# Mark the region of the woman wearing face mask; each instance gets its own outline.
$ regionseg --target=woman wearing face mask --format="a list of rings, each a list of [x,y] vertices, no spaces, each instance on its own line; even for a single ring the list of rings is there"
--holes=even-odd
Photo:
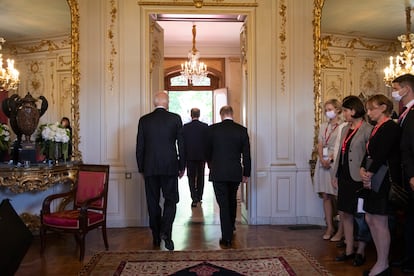
[[[332,241],[340,241],[343,235],[341,226],[336,235],[333,237],[335,230],[333,222],[334,210],[334,201],[336,200],[337,188],[332,185],[331,176],[332,172],[331,171],[333,162],[335,158],[334,152],[335,142],[342,122],[339,116],[341,112],[341,105],[339,101],[335,99],[332,99],[325,102],[324,106],[325,114],[327,121],[321,125],[318,138],[318,158],[314,178],[314,190],[323,200],[323,206],[325,218],[327,226],[326,232],[323,236],[324,240],[332,239]]]

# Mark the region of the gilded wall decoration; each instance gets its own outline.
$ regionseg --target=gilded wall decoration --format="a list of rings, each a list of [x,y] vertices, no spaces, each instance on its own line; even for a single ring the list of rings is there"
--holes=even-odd
[[[384,84],[381,78],[378,74],[377,62],[373,59],[367,58],[363,67],[363,70],[360,76],[360,89],[361,93],[365,96],[365,98],[375,94],[379,92]]]
[[[115,0],[111,0],[110,3],[110,22],[107,33],[108,39],[109,39],[110,49],[108,65],[108,69],[110,77],[109,76],[110,80],[109,89],[110,93],[113,93],[115,77],[115,72],[114,65],[117,52],[115,44],[115,25],[117,17],[117,3]]]
[[[281,76],[281,93],[285,95],[286,89],[286,71],[285,64],[287,57],[287,50],[285,42],[286,42],[286,25],[287,19],[286,17],[287,7],[284,0],[280,0],[279,5],[279,14],[281,18],[280,32],[279,36],[280,46],[280,61],[279,65],[280,69],[279,69]]]
[[[176,0],[170,1],[148,0],[146,1],[138,1],[138,5],[146,5],[169,6],[194,6],[195,8],[210,7],[257,7],[258,5],[257,0],[244,2],[237,2],[229,0],[212,0],[208,1],[204,0]]]

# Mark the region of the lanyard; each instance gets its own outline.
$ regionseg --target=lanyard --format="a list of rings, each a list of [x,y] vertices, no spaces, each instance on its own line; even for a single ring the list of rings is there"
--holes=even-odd
[[[342,154],[344,154],[345,153],[347,144],[349,141],[361,126],[363,122],[363,120],[360,121],[360,122],[355,128],[350,135],[347,136],[344,141],[342,145]]]
[[[374,127],[366,144],[366,149],[369,155],[369,149],[368,149],[371,138],[373,137],[381,126],[390,119],[389,117],[385,117],[382,121],[377,123]]]
[[[327,145],[330,138],[333,132],[335,131],[339,124],[337,123],[335,124],[333,128],[331,128],[331,130],[328,136],[327,135],[327,131],[330,124],[328,123],[326,128],[325,131],[325,136],[324,134],[325,140],[325,145]]]

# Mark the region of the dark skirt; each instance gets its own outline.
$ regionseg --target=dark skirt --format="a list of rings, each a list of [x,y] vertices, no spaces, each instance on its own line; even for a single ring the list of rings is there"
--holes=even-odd
[[[358,195],[358,191],[363,187],[361,182],[356,182],[346,177],[338,177],[338,190],[337,209],[344,212],[351,214],[355,214],[357,211]]]
[[[387,173],[381,186],[378,192],[375,192],[371,190],[370,189],[366,196],[364,202],[364,209],[367,213],[381,215],[386,215],[390,213],[392,211],[388,203],[388,196],[390,188],[390,184],[388,176],[388,173]]]

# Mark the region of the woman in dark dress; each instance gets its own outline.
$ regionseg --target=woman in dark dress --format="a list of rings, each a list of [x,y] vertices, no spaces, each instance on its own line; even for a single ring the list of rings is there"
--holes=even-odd
[[[389,172],[390,170],[393,181],[398,181],[400,177],[400,153],[399,149],[400,135],[400,128],[390,117],[392,113],[393,103],[384,95],[379,94],[370,97],[366,103],[367,113],[370,119],[376,123],[374,128],[367,143],[367,151],[361,167],[360,172],[364,187],[368,192],[364,201],[365,218],[370,230],[377,252],[377,261],[371,269],[365,275],[390,275],[391,272],[388,266],[388,256],[390,245],[390,234],[388,224],[388,216],[390,212],[390,208],[388,204],[388,195],[390,187]],[[382,170],[386,171],[387,166],[389,169],[382,181],[377,181],[371,177],[376,173],[380,174]]]
[[[366,151],[366,144],[372,129],[372,126],[364,120],[365,110],[363,103],[357,96],[347,96],[342,103],[342,112],[344,119],[349,124],[342,128],[340,141],[340,145],[334,165],[334,173],[333,184],[338,186],[338,197],[337,208],[343,221],[346,248],[345,252],[336,257],[336,261],[345,261],[353,258],[353,266],[361,266],[365,261],[365,250],[366,242],[362,241],[358,241],[358,247],[356,252],[354,252],[354,215],[357,211],[358,198],[357,191],[363,188],[362,180],[360,174],[360,169],[362,161]]]

